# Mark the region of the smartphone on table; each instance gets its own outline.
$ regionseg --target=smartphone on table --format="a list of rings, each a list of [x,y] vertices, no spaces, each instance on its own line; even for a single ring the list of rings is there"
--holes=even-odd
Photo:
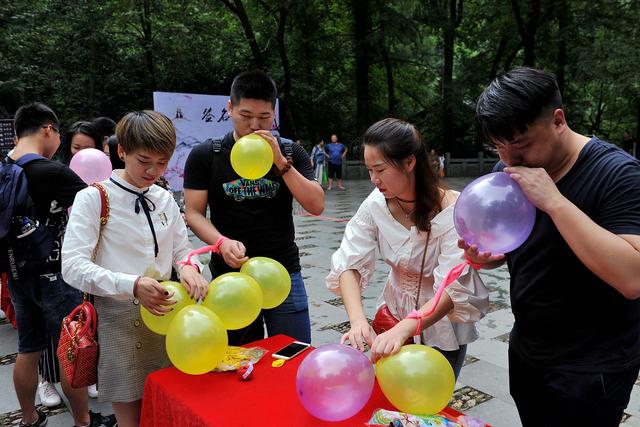
[[[309,343],[300,342],[295,340],[294,342],[278,350],[272,354],[272,357],[278,359],[289,360],[298,355],[310,347]]]

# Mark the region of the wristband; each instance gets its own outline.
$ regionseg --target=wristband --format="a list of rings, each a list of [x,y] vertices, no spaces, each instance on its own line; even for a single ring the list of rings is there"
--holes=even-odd
[[[212,247],[211,251],[215,253],[220,254],[220,247],[223,242],[227,240],[228,240],[228,238],[224,236],[221,236],[217,241],[213,247]]]
[[[404,318],[407,319],[415,319],[418,321],[416,329],[413,335],[414,336],[420,335],[421,331],[422,321],[422,319],[424,316],[420,314],[417,310],[413,310]]]

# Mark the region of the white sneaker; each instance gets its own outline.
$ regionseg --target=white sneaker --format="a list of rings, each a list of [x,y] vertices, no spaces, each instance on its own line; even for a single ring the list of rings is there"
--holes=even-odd
[[[61,398],[53,384],[46,381],[41,381],[38,386],[38,395],[41,402],[44,406],[49,407],[53,407],[57,406],[61,404]]]
[[[87,390],[88,392],[88,396],[91,398],[97,398],[98,394],[98,392],[96,384],[91,384],[93,385],[88,386]]]

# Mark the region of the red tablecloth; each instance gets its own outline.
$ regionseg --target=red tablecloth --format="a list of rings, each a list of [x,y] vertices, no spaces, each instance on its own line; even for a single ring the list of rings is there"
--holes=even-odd
[[[270,351],[255,366],[253,377],[249,382],[240,381],[235,372],[219,373],[212,373],[196,376],[185,374],[174,368],[163,369],[148,376],[145,386],[142,406],[141,425],[150,427],[175,426],[226,426],[289,426],[293,427],[310,426],[363,426],[377,408],[396,410],[384,396],[376,381],[372,396],[366,406],[356,416],[341,422],[325,422],[314,417],[303,408],[296,394],[295,379],[298,367],[304,358],[311,350],[306,351],[278,368],[271,367],[272,358],[271,353],[290,343],[293,339],[284,335],[278,335],[246,345],[247,347],[260,346]],[[460,415],[455,410],[445,408],[450,415]]]

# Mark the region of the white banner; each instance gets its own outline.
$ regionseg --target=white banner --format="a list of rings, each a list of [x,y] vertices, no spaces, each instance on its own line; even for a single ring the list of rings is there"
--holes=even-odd
[[[153,92],[154,110],[162,113],[171,119],[176,129],[177,138],[175,151],[169,163],[165,176],[174,191],[183,191],[184,166],[191,149],[206,139],[221,137],[234,129],[227,110],[229,97],[220,95],[185,94],[183,93]],[[276,116],[273,127],[277,131],[279,122],[278,117],[278,106],[276,103]]]

